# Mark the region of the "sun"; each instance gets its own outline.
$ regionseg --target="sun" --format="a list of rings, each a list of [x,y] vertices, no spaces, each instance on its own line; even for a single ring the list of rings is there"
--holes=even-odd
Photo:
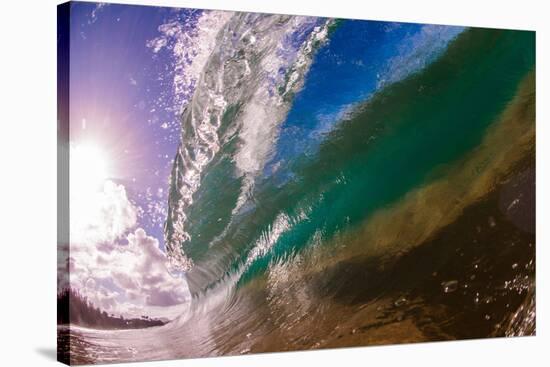
[[[70,184],[69,188],[70,196],[70,236],[72,242],[84,242],[91,243],[98,238],[104,238],[112,223],[105,223],[104,217],[105,215],[104,208],[109,207],[111,197],[104,191],[114,187],[110,179],[111,175],[107,157],[104,150],[99,145],[89,142],[76,144],[71,142],[70,150],[69,163]]]
[[[102,189],[104,183],[109,177],[109,172],[108,161],[103,151],[97,145],[90,143],[71,145],[70,152],[70,170],[71,196],[89,195]]]

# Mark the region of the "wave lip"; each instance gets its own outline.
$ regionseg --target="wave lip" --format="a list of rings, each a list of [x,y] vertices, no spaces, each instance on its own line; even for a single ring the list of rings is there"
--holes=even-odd
[[[175,157],[171,175],[167,220],[165,224],[165,240],[167,252],[172,268],[188,272],[193,266],[193,260],[184,254],[182,247],[193,239],[187,230],[187,211],[193,204],[193,196],[201,184],[201,176],[206,166],[210,164],[225,143],[237,137],[238,147],[235,157],[237,175],[243,177],[241,192],[234,209],[235,213],[244,204],[253,185],[255,175],[261,171],[270,154],[279,132],[279,126],[288,111],[292,96],[302,87],[303,77],[311,63],[311,56],[316,46],[327,37],[330,20],[313,17],[235,13],[230,13],[231,17],[215,36],[215,45],[198,78],[193,96],[186,105],[182,114],[182,133],[181,142]],[[232,117],[226,118],[231,109],[238,111]]]

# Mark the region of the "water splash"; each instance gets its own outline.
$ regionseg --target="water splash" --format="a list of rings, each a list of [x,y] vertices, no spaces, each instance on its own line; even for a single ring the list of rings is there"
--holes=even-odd
[[[221,140],[237,135],[240,143],[235,159],[238,174],[245,178],[235,211],[246,201],[247,194],[253,186],[253,178],[263,167],[278,134],[279,125],[288,111],[291,97],[301,88],[303,77],[311,63],[311,56],[316,46],[326,38],[329,20],[310,17],[233,13],[224,13],[224,23],[215,36],[214,48],[204,63],[192,97],[186,105],[182,115],[182,141],[176,155],[171,176],[168,217],[165,227],[165,236],[169,258],[174,268],[187,271],[193,266],[193,261],[183,254],[181,246],[192,239],[186,230],[187,210],[193,203],[193,195],[201,185],[201,175],[206,166],[211,163],[223,144]],[[223,122],[231,108],[240,110],[227,122]],[[228,125],[225,129],[225,134],[220,134],[219,129],[224,124]],[[230,20],[225,21],[226,14],[231,14]]]

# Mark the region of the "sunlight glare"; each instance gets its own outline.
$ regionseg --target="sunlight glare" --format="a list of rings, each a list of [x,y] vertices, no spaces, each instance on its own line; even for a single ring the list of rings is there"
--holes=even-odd
[[[71,146],[70,159],[71,193],[77,195],[89,195],[102,189],[104,183],[109,177],[107,161],[101,149],[92,144],[83,144]]]

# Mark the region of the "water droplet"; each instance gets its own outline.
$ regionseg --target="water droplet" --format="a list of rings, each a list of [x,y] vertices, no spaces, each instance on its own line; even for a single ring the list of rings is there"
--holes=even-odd
[[[449,281],[441,283],[442,286],[445,293],[450,293],[455,291],[458,287],[458,281],[456,280],[453,280]]]
[[[394,302],[394,305],[397,307],[399,307],[407,303],[409,301],[404,297],[402,297],[400,298]]]

